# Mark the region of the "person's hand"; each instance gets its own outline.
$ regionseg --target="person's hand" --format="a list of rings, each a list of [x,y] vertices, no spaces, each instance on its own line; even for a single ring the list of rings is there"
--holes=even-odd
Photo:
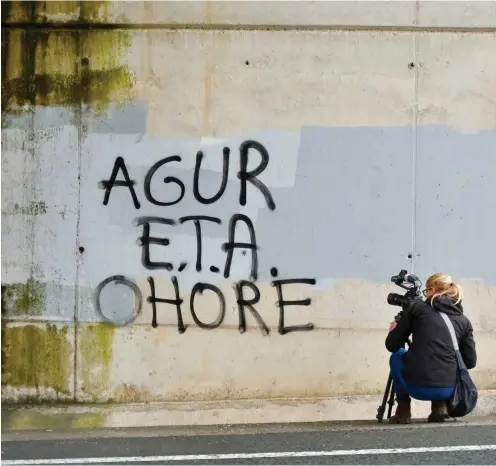
[[[392,321],[390,324],[388,332],[390,332],[397,326],[397,322],[396,321]]]

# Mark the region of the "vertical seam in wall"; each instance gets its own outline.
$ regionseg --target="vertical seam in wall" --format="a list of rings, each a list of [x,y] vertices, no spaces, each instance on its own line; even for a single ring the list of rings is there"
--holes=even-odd
[[[77,201],[76,240],[75,249],[76,259],[76,266],[75,287],[74,296],[75,300],[74,307],[74,350],[73,365],[74,369],[73,380],[73,399],[77,402],[78,354],[78,338],[79,290],[80,268],[81,255],[79,251],[80,214],[81,210],[81,164],[82,126],[82,114],[83,110],[82,93],[81,64],[81,52],[82,48],[81,44],[82,40],[81,31],[77,31],[77,76],[79,88],[79,101],[75,107],[77,115],[75,119],[77,127],[77,135],[78,139],[77,146]]]
[[[30,89],[28,93],[28,97],[33,110],[30,112],[27,132],[29,142],[27,146],[27,155],[24,159],[22,168],[23,180],[32,189],[23,191],[23,201],[24,205],[30,205],[31,203],[36,202],[39,198],[36,192],[39,187],[36,183],[37,161],[35,145],[36,134],[35,125],[36,101],[36,90]],[[33,280],[35,275],[35,258],[36,254],[35,247],[37,216],[33,214],[29,216],[28,225],[29,230],[28,237],[30,242],[28,245],[29,255],[28,259],[29,263],[29,275],[28,280]],[[30,61],[35,61],[36,51],[36,43],[31,35],[29,30],[24,28],[22,36],[23,38],[22,46]],[[28,71],[34,75],[36,71],[34,62]],[[32,310],[28,308],[28,313]],[[23,72],[26,73],[26,67]],[[29,281],[26,286],[29,287]]]
[[[414,29],[413,36],[413,61],[414,65],[413,70],[414,74],[413,78],[414,94],[413,117],[412,128],[412,253],[412,258],[411,262],[412,266],[412,271],[414,274],[416,269],[417,249],[417,237],[416,233],[417,213],[417,162],[418,140],[418,71],[419,65],[417,62],[417,33]],[[415,5],[415,18],[414,22],[416,27],[419,25],[419,17],[420,1],[416,0]]]
[[[210,111],[211,99],[212,86],[211,77],[213,70],[212,60],[210,55],[214,50],[212,35],[208,34],[209,39],[207,43],[207,50],[205,54],[205,64],[204,71],[205,69],[204,84],[204,103],[203,114],[202,137],[206,136],[211,137],[215,137],[215,134],[211,133],[210,129],[209,118]]]
[[[34,108],[32,112],[30,112],[28,127],[29,141],[27,152],[29,156],[24,158],[23,173],[25,181],[29,180],[28,184],[31,186],[28,196],[24,191],[23,198],[24,205],[31,205],[39,199],[35,191],[38,188],[36,184],[37,159],[36,155],[35,142],[36,137],[35,122],[36,103],[35,100],[32,104]],[[33,213],[32,215],[28,215],[29,221],[29,236],[30,240],[29,249],[29,280],[34,281],[35,279],[35,250],[36,236],[37,216]],[[29,288],[29,281],[28,282],[27,287]],[[46,294],[44,298],[46,300]],[[31,307],[28,311],[31,311]]]

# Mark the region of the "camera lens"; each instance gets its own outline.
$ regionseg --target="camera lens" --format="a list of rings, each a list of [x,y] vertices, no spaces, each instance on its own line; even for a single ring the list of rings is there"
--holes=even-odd
[[[403,296],[396,293],[390,293],[387,298],[387,301],[389,305],[397,306],[401,307],[407,304],[408,304],[408,299]]]

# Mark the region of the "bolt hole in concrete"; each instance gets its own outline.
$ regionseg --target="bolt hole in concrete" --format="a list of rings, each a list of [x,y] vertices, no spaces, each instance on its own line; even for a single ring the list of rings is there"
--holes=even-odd
[[[245,65],[249,65],[249,61],[247,59],[245,62]]]
[[[79,251],[80,253],[84,253],[85,249],[85,248],[81,246],[80,248],[79,246]]]
[[[412,259],[412,257],[413,257],[411,253],[410,254],[409,253],[407,257],[409,258],[407,259]]]
[[[89,65],[89,58],[85,57],[83,59],[82,57],[81,63],[86,66]]]
[[[415,64],[412,62],[411,61],[408,65],[409,68],[411,69],[415,67]]]

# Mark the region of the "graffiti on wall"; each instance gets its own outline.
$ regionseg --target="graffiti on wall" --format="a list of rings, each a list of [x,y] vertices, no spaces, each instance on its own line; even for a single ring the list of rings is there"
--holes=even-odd
[[[150,245],[158,245],[164,247],[170,246],[170,239],[151,235],[151,226],[156,223],[174,228],[193,228],[196,236],[196,254],[193,261],[196,272],[201,272],[203,267],[202,256],[202,225],[209,223],[222,226],[221,218],[205,215],[189,215],[178,218],[151,216],[136,216],[134,226],[142,232],[137,243],[141,249],[141,265],[148,270],[165,270],[172,273],[171,280],[175,296],[157,296],[154,277],[150,275],[147,279],[150,293],[146,301],[152,305],[152,327],[158,327],[158,311],[163,306],[169,306],[175,309],[177,316],[177,327],[180,334],[187,330],[183,317],[184,302],[181,296],[178,275],[191,266],[186,260],[176,264],[171,262],[154,260],[151,256]],[[258,277],[258,248],[254,223],[248,216],[240,213],[233,213],[227,226],[227,241],[221,246],[225,256],[223,271],[215,266],[209,266],[212,273],[222,273],[225,279],[230,277],[235,251],[239,250],[244,255],[251,254],[251,264],[248,279],[236,281],[234,287],[239,316],[239,332],[246,332],[246,311],[250,312],[256,321],[263,335],[268,335],[270,330],[255,307],[260,300],[261,294],[256,284]],[[269,164],[269,153],[261,143],[253,140],[246,140],[239,147],[239,168],[237,175],[239,182],[239,205],[246,206],[250,185],[261,193],[269,210],[275,211],[276,204],[269,189],[259,178]],[[223,292],[213,283],[198,282],[190,289],[189,310],[196,325],[203,329],[214,329],[222,325],[226,312],[226,301]],[[315,327],[312,323],[291,326],[285,325],[285,311],[290,306],[310,306],[312,299],[290,300],[284,298],[284,289],[293,284],[316,285],[316,280],[312,278],[277,279],[279,273],[276,267],[272,267],[270,273],[273,278],[271,284],[277,297],[276,305],[279,311],[278,333],[282,335],[297,331],[309,331]],[[137,183],[132,178],[123,158],[117,156],[109,178],[100,182],[100,188],[104,190],[103,205],[107,206],[111,202],[113,189],[122,188],[129,190],[129,201],[135,210],[142,210],[143,203],[136,190]],[[151,184],[159,169],[172,162],[181,162],[181,156],[173,155],[164,158],[153,164],[146,174],[143,184],[144,197],[150,204],[163,207],[179,204],[187,191],[185,185],[178,177],[166,176],[163,181],[167,184],[174,184],[178,189],[178,195],[172,199],[157,199],[152,193]],[[197,151],[193,183],[193,195],[196,201],[204,205],[214,204],[222,197],[226,189],[231,158],[231,149],[224,146],[222,178],[218,191],[212,197],[204,197],[201,193],[201,168],[204,155],[202,151]],[[135,306],[133,316],[124,324],[131,324],[141,312],[143,298],[140,288],[132,279],[120,274],[106,278],[98,285],[95,292],[95,306],[100,315],[107,321],[112,321],[102,308],[100,297],[103,289],[111,283],[127,286],[134,295]],[[219,307],[216,319],[211,322],[205,322],[200,319],[196,303],[197,295],[209,292],[216,295]],[[249,242],[237,240],[236,233],[238,225],[244,225],[248,232]],[[248,170],[249,159],[256,152],[261,160],[255,169]]]

